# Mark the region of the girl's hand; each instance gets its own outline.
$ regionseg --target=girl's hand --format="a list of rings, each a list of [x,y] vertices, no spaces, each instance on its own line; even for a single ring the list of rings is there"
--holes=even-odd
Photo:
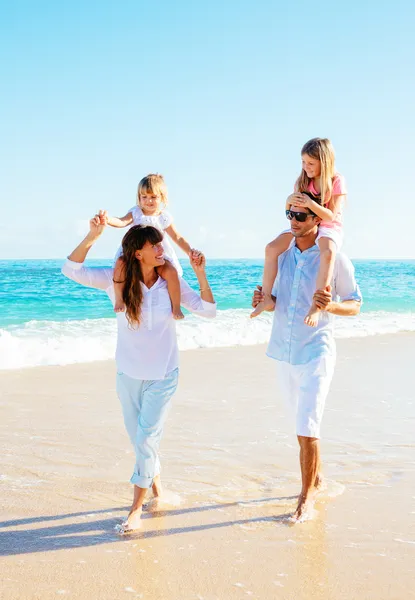
[[[203,253],[197,250],[192,250],[190,257],[190,262],[192,267],[195,272],[196,273],[205,271],[206,261],[205,257]]]
[[[203,254],[198,250],[192,248],[189,254],[190,261],[192,264],[192,260],[198,262]]]
[[[305,194],[299,193],[295,193],[291,195],[292,200],[291,204],[295,207],[304,207],[311,208],[311,203],[312,201],[310,197]]]
[[[109,219],[108,212],[105,210],[100,210],[98,214],[99,215],[101,224],[106,225],[108,224]]]

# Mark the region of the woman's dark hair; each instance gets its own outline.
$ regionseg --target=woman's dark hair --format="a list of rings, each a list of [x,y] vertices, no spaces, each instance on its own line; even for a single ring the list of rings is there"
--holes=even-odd
[[[126,316],[129,324],[139,326],[141,319],[141,312],[143,297],[143,293],[141,285],[143,278],[141,263],[135,256],[136,251],[142,249],[148,241],[152,245],[160,243],[163,239],[163,234],[156,227],[138,225],[130,228],[123,238],[122,245],[123,276],[121,281],[124,283],[123,294],[123,298],[126,308]]]

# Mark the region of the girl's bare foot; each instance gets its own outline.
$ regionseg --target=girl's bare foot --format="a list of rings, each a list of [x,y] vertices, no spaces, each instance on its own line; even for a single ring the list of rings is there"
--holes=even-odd
[[[318,323],[319,317],[319,312],[320,312],[317,306],[313,301],[309,311],[304,320],[305,324],[312,327],[316,327]]]
[[[181,310],[180,308],[176,309],[173,306],[172,313],[173,313],[173,317],[175,320],[179,320],[184,319],[184,315]]]
[[[116,301],[114,307],[114,312],[116,313],[125,312],[125,304],[121,301],[122,302]]]
[[[254,318],[260,315],[263,311],[274,310],[275,306],[275,302],[272,298],[271,296],[267,297],[263,300],[263,301],[258,304],[252,313],[251,312],[250,318]]]

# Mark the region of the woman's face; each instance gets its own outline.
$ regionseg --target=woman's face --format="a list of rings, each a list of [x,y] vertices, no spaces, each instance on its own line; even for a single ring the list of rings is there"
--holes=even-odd
[[[164,250],[161,242],[156,244],[152,244],[147,241],[141,250],[136,250],[136,258],[141,261],[143,265],[150,267],[157,267],[165,264],[164,254]]]

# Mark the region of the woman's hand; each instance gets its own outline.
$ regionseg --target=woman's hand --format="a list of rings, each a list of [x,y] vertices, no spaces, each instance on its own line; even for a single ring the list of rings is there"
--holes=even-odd
[[[192,267],[196,274],[198,273],[202,273],[205,271],[206,261],[204,254],[202,252],[193,249],[191,252],[190,257],[190,262]]]
[[[89,222],[90,229],[90,233],[96,236],[101,235],[107,225],[108,217],[107,211],[100,210]]]

